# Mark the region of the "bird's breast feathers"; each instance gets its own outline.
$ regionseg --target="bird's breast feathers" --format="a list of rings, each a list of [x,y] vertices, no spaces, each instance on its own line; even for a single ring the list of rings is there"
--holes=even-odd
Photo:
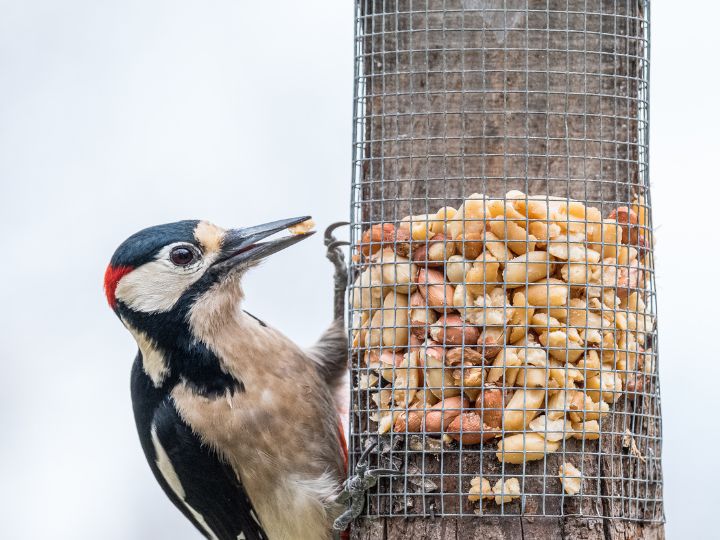
[[[342,478],[342,463],[336,433],[328,433],[323,419],[316,407],[311,405],[312,394],[285,396],[281,388],[271,385],[255,392],[252,384],[246,383],[247,391],[215,397],[199,396],[189,387],[181,383],[172,391],[173,400],[181,416],[206,445],[214,449],[235,470],[244,486],[266,532],[271,539],[329,538],[330,524],[340,510],[335,503]],[[298,404],[305,399],[308,403]]]
[[[330,526],[339,509],[334,502],[344,477],[344,464],[331,393],[318,373],[314,363],[301,349],[277,331],[263,326],[243,314],[238,314],[244,327],[222,332],[215,329],[212,341],[214,350],[224,370],[243,382],[244,390],[217,396],[199,396],[192,387],[181,381],[172,391],[172,398],[182,418],[205,443],[219,453],[237,472],[270,538],[305,539],[330,537]]]

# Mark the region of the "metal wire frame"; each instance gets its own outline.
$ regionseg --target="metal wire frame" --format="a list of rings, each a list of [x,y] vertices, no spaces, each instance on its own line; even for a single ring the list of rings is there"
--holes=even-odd
[[[637,228],[648,239],[643,294],[649,318],[656,318],[654,263],[648,162],[649,80],[649,1],[619,0],[356,0],[354,143],[351,213],[351,238],[355,253],[361,249],[398,249],[398,238],[362,243],[362,233],[378,223],[396,224],[409,215],[411,227],[430,223],[427,216],[448,205],[458,206],[474,192],[498,198],[515,188],[529,195],[565,196],[599,209],[603,218],[619,207],[639,202],[648,219]],[[608,414],[599,419],[599,440],[586,439],[584,423],[579,440],[563,438],[557,451],[518,465],[498,461],[495,439],[465,445],[462,423],[455,442],[436,432],[403,430],[378,434],[378,413],[408,414],[407,404],[381,403],[378,391],[422,390],[422,386],[396,385],[403,368],[391,363],[388,382],[363,360],[366,354],[407,351],[381,343],[374,347],[351,345],[352,371],[351,464],[371,440],[381,442],[374,458],[380,466],[398,468],[402,474],[382,481],[369,493],[365,510],[367,516],[504,515],[545,516],[586,515],[648,521],[664,521],[662,504],[661,427],[656,330],[654,326],[646,333],[644,387],[623,388]],[[480,476],[499,485],[499,497],[505,496],[505,479],[519,479],[521,499],[501,503],[468,501],[471,479]],[[363,315],[389,311],[385,306],[358,306],[354,299],[374,290],[362,279],[350,287],[349,340],[356,338]],[[583,476],[581,492],[573,497],[563,491],[557,473],[559,463],[574,463]],[[398,309],[390,309],[390,315],[368,331],[412,332],[410,322],[398,323]],[[521,416],[547,413],[550,388],[546,383],[541,407],[529,407],[524,396]],[[440,401],[453,392],[449,368],[443,368]],[[601,262],[602,272],[630,272],[630,263]],[[368,266],[368,260],[356,256],[350,266],[351,276],[358,277]],[[391,261],[396,274],[429,264]],[[404,285],[392,279],[383,283],[382,292],[405,293]],[[486,347],[464,342],[460,371],[466,373],[465,350],[484,352]],[[598,353],[628,354],[628,347],[600,345]],[[527,290],[533,282],[502,283],[503,290]],[[640,317],[639,310],[627,307],[610,311]],[[569,355],[567,347],[548,346],[543,349]],[[365,386],[372,375],[379,379],[376,388]],[[463,374],[458,385],[461,395],[467,394]],[[525,427],[518,431],[526,442],[530,430]],[[463,239],[457,244],[462,254],[469,244]],[[467,301],[449,311],[474,307]],[[433,368],[420,367],[425,381]],[[600,251],[611,245],[602,234]],[[578,328],[586,334],[595,328],[587,324]],[[474,220],[463,217],[463,227],[472,226]],[[504,392],[521,390],[502,383]],[[585,232],[597,222],[584,221]],[[550,331],[550,323],[533,329]],[[517,219],[503,216],[505,226]],[[617,280],[604,289],[617,290]],[[600,364],[600,377],[610,368]],[[487,293],[493,283],[481,284]],[[623,376],[633,375],[626,365]]]

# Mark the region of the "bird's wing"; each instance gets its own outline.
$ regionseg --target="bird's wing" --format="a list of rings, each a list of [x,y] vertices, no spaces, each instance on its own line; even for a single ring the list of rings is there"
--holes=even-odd
[[[344,321],[337,318],[322,335],[315,345],[305,351],[316,365],[318,370],[330,389],[342,425],[341,434],[348,433],[349,388],[348,344]]]
[[[335,319],[314,345],[306,351],[311,358],[317,365],[320,372],[330,388],[333,390],[345,379],[348,371],[348,342],[343,319]]]
[[[267,538],[260,525],[251,503],[242,484],[231,467],[219,459],[216,453],[201,442],[179,415],[169,397],[156,409],[150,432],[154,457],[150,465],[159,472],[159,476],[165,483],[166,492],[170,489],[173,501],[207,538],[215,540],[266,540]]]

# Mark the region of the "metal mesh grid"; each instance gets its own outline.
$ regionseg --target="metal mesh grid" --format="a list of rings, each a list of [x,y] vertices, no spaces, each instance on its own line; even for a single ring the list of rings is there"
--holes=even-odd
[[[373,463],[402,470],[402,474],[381,480],[367,495],[367,516],[502,515],[549,516],[578,515],[662,522],[661,429],[655,322],[656,308],[648,168],[649,3],[640,1],[357,0],[353,183],[351,210],[353,249],[350,324],[353,379],[350,457],[354,460],[371,441],[380,442]],[[571,463],[582,475],[578,493],[568,494],[558,473],[562,464]],[[478,501],[487,481],[494,492]]]

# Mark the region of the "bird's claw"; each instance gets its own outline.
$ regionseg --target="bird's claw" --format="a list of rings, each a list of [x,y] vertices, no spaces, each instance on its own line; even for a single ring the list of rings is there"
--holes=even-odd
[[[377,477],[387,475],[396,475],[399,471],[392,469],[371,469],[366,472],[366,475],[370,476],[376,479]]]
[[[336,240],[326,245],[328,249],[328,251],[336,249],[343,246],[347,246],[351,245],[351,243],[347,241]]]
[[[335,240],[333,233],[337,228],[350,225],[350,222],[337,222],[330,225],[325,229],[324,236],[325,245],[327,245]]]
[[[350,502],[349,507],[334,521],[333,528],[339,531],[345,530],[349,524],[361,514],[365,503],[365,492],[370,488],[376,485],[379,476],[386,475],[396,475],[399,471],[392,469],[369,469],[367,461],[368,454],[377,446],[377,442],[374,442],[366,448],[359,458],[355,467],[355,474],[346,480],[343,491],[340,494],[337,499],[339,503],[345,503]]]
[[[330,225],[325,229],[324,236],[324,243],[327,249],[326,254],[327,258],[332,262],[335,268],[334,279],[334,318],[336,319],[344,317],[345,308],[344,303],[348,279],[348,273],[344,255],[341,246],[351,245],[349,242],[337,240],[333,234],[336,229],[350,224],[347,222],[337,222]]]

